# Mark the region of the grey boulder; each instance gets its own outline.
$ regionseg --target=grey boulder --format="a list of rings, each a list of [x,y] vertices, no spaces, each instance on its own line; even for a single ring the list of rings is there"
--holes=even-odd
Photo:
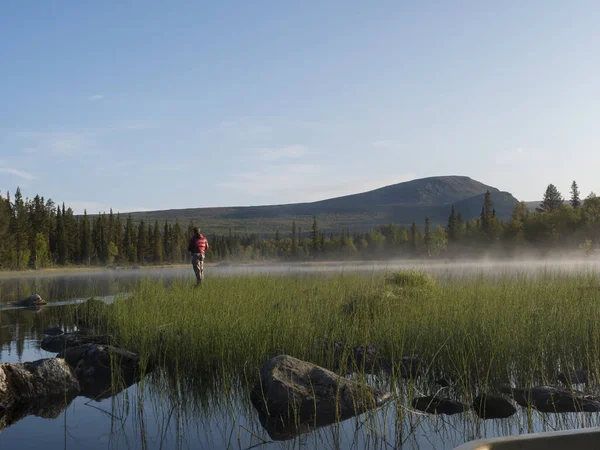
[[[512,403],[507,399],[499,395],[481,394],[476,397],[473,404],[473,408],[479,417],[483,419],[491,419],[506,418],[511,416],[516,413],[516,409]]]
[[[6,363],[0,364],[0,403],[4,409],[8,409],[15,405],[39,401],[49,397],[64,396],[68,394],[76,394],[79,390],[79,384],[68,364],[62,359],[51,358],[25,363]]]
[[[259,413],[259,419],[271,437],[276,440],[289,439],[318,427],[325,426],[357,415],[382,405],[392,398],[391,394],[344,378],[322,367],[285,355],[280,355],[266,362],[260,370],[259,379],[251,393],[251,401]]]
[[[526,408],[531,407],[536,409],[541,412],[546,413],[581,412],[600,412],[600,401],[595,397],[576,391],[564,388],[549,386],[539,386],[531,388],[517,388],[503,387],[501,391],[511,395],[514,400],[521,406]]]
[[[87,344],[82,346],[66,348],[57,358],[62,358],[72,367],[81,387],[81,395],[98,400],[109,397],[138,381],[142,374],[139,355],[124,349],[107,345]]]

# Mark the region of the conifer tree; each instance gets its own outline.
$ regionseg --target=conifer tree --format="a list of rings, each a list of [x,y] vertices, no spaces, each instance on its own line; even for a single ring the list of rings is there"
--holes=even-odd
[[[539,212],[551,212],[555,210],[560,208],[563,204],[563,199],[561,194],[558,190],[553,184],[549,184],[545,192],[543,201],[540,205],[536,210]]]
[[[172,242],[171,235],[171,228],[167,221],[165,221],[163,231],[163,256],[165,261],[172,261],[171,240]]]
[[[487,190],[484,199],[484,203],[482,207],[481,217],[481,230],[486,234],[490,234],[490,224],[493,217],[493,207],[491,198],[491,194],[489,190]]]
[[[156,220],[153,230],[152,242],[153,248],[153,253],[152,257],[155,264],[161,263],[163,260],[163,246],[162,237],[159,226],[158,220]]]
[[[413,221],[411,228],[410,239],[410,246],[411,252],[414,256],[415,255],[417,254],[418,246],[418,231],[416,223]]]
[[[122,260],[126,257],[123,253],[124,248],[123,241],[123,233],[124,231],[122,222],[120,217],[120,213],[117,213],[114,226],[115,227],[113,239],[118,251],[118,258]]]
[[[10,239],[11,207],[9,198],[3,198],[0,194],[0,268],[4,268],[10,265],[9,261],[11,240]]]
[[[124,234],[123,241],[123,245],[125,254],[124,256],[129,263],[133,263],[137,261],[137,238],[131,215],[129,214],[126,221]]]
[[[426,216],[425,222],[424,237],[424,243],[427,249],[429,257],[430,255],[431,257],[431,225],[429,216]]]
[[[137,262],[142,264],[146,261],[148,243],[147,230],[146,224],[145,224],[143,218],[139,224],[138,228],[137,239]]]
[[[81,224],[81,249],[80,254],[82,263],[88,265],[91,263],[92,249],[92,239],[89,219],[87,215],[87,210],[84,210],[84,215]]]
[[[448,220],[447,231],[448,239],[451,241],[456,241],[457,239],[457,219],[454,205],[453,204],[451,211],[451,213]]]
[[[291,242],[292,247],[291,250],[292,255],[297,255],[298,251],[298,245],[296,233],[296,225],[295,221],[293,221],[292,226],[292,233],[291,237],[292,243]]]
[[[571,186],[571,194],[570,205],[575,209],[576,209],[580,208],[581,204],[580,195],[579,189],[577,184],[574,180]]]
[[[57,237],[57,263],[60,265],[65,265],[67,260],[67,253],[66,230],[65,232],[63,213],[59,207],[57,207],[56,223]]]
[[[14,202],[12,206],[12,211],[10,228],[12,239],[12,250],[14,263],[18,269],[24,269],[27,265],[29,261],[27,219],[27,209],[19,187],[17,187],[14,198]]]
[[[318,227],[316,216],[313,216],[313,221],[311,233],[310,235],[311,239],[312,252],[316,255],[319,251],[320,247],[320,243]]]

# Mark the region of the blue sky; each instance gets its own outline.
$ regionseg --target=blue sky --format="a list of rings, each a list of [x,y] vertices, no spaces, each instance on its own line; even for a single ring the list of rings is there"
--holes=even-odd
[[[308,201],[362,191],[415,178],[448,174],[466,175],[505,190],[524,200],[540,199],[547,184],[553,182],[567,197],[571,181],[576,178],[584,195],[599,190],[600,96],[600,3],[596,1],[454,1],[198,2],[159,2],[147,1],[118,2],[1,2],[0,11],[0,193],[13,192],[18,184],[27,197],[38,193],[73,206],[76,211],[131,210],[282,203]]]

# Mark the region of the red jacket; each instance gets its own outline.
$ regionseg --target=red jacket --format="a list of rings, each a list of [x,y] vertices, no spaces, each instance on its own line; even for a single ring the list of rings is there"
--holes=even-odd
[[[188,250],[192,253],[200,253],[204,254],[208,250],[209,246],[207,239],[201,234],[199,236],[195,236],[189,241]]]

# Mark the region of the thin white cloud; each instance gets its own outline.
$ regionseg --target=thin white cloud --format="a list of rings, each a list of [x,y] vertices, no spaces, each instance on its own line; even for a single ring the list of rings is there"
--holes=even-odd
[[[101,94],[96,94],[88,97],[89,100],[92,101],[97,101],[103,99],[105,96]]]
[[[284,159],[290,159],[299,158],[308,154],[312,153],[308,148],[302,145],[293,145],[277,148],[267,148],[255,149],[251,151],[258,155],[262,160],[269,161],[276,161]]]
[[[16,132],[17,137],[24,141],[25,148],[34,149],[38,152],[45,152],[57,156],[68,157],[86,155],[94,153],[94,139],[103,133],[99,131],[89,131],[56,131],[42,132],[32,131]]]
[[[22,149],[22,152],[28,154],[33,154],[37,152],[37,149],[32,147],[26,147]]]
[[[0,173],[6,173],[11,174],[20,178],[27,180],[31,180],[36,179],[36,178],[37,177],[30,173],[16,169],[12,168],[0,168]]]

